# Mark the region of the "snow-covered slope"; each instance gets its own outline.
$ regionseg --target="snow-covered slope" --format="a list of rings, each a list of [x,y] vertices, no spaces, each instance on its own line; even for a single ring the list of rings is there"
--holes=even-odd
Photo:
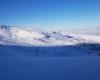
[[[55,31],[49,32],[44,31],[34,28],[21,28],[5,26],[4,25],[0,27],[0,71],[0,80],[100,80],[100,44],[96,44],[96,43],[100,43],[100,37],[98,36],[78,34],[74,34],[66,32],[53,32]],[[47,45],[45,46],[40,46],[42,45]],[[46,46],[49,45],[51,46]]]
[[[100,36],[90,35],[77,34],[73,34],[71,33],[58,31],[57,33],[57,31],[53,31],[49,32],[34,28],[24,28],[14,27],[2,25],[1,27],[0,25],[0,44],[5,45],[29,45],[27,46],[32,45],[30,46],[36,45],[34,46],[38,45],[36,46],[40,45],[38,46],[45,45],[73,45],[83,43],[100,43]]]

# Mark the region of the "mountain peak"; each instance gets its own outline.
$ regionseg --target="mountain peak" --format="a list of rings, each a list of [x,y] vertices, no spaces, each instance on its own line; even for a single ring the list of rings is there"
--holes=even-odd
[[[9,29],[10,27],[11,26],[2,25],[1,24],[0,29]]]
[[[72,45],[81,43],[85,43],[90,42],[88,43],[93,42],[99,42],[100,44],[100,36],[89,35],[77,34],[70,33],[66,32],[55,31],[51,31],[47,32],[49,31],[44,31],[40,29],[31,27],[32,28],[28,27],[22,27],[24,28],[20,27],[15,27],[3,25],[1,25],[0,28],[0,44],[12,44],[17,45],[15,44],[20,45],[26,45],[24,44],[29,45]]]

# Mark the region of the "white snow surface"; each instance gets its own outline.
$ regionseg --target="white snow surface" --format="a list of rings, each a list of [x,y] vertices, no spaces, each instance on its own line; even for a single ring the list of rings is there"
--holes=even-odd
[[[59,31],[53,31],[49,32],[45,31],[35,28],[24,28],[16,27],[12,27],[8,26],[10,27],[5,28],[7,27],[3,27],[1,28],[0,26],[0,44],[5,45],[22,45],[26,46],[24,45],[33,46],[45,46],[52,45],[50,46],[61,45],[73,45],[83,43],[100,43],[100,36],[93,35],[79,34],[65,32]]]
[[[100,45],[96,44],[93,44],[93,43],[100,43],[100,37],[98,36],[93,35],[77,34],[70,33],[66,32],[58,31],[53,31],[49,32],[34,28],[23,28],[13,27],[3,26],[1,27],[0,28],[0,80],[100,80]],[[85,43],[92,43],[92,44],[86,44]],[[82,43],[84,44],[81,44],[78,43]],[[74,45],[77,44],[78,44],[80,45]],[[61,46],[56,46],[59,45]]]

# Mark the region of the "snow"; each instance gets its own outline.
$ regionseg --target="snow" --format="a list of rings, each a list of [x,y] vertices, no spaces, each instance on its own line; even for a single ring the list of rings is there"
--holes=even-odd
[[[78,29],[71,31],[75,33],[84,34],[95,35],[100,36],[100,26],[96,27],[89,27],[82,29]]]
[[[34,28],[21,28],[5,26],[1,26],[0,31],[0,80],[100,80],[100,36],[93,35],[77,34],[70,33],[66,32],[53,31],[49,32]]]
[[[82,57],[84,56],[80,57],[37,57],[29,56],[25,56],[24,57],[25,53],[19,54],[18,52],[14,53],[16,52],[13,53],[13,48],[12,51],[10,51],[9,50],[7,51],[4,50],[4,53],[2,50],[2,53],[0,48],[0,80],[100,80],[100,57],[98,56],[88,56]],[[9,51],[9,52],[8,54],[8,52]]]
[[[85,34],[75,34],[78,36],[82,38],[88,43],[100,43],[100,36],[95,35],[91,35],[87,34],[89,35]]]
[[[82,43],[100,43],[100,36],[93,35],[77,34],[65,32],[59,31],[51,31],[49,32],[45,31],[35,28],[24,28],[14,27],[10,26],[6,28],[6,26],[3,27],[3,25],[1,29],[0,27],[0,44],[5,45],[22,45],[33,46],[31,45],[35,46],[33,45],[37,46],[35,45],[48,46],[46,45],[50,46],[53,45],[51,46],[59,45],[57,46],[62,45],[74,45]]]

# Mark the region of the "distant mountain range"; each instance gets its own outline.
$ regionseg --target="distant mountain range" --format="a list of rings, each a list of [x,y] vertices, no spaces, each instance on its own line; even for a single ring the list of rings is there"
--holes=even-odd
[[[94,27],[96,28],[91,27],[93,28],[90,27],[88,28],[83,29],[75,30],[76,33],[84,34],[95,35],[100,36],[100,27]]]
[[[80,32],[76,31],[79,33],[72,33],[60,31],[44,31],[40,29],[34,28],[30,27],[32,28],[26,27],[24,28],[11,26],[1,25],[0,28],[0,44],[3,45],[21,45],[32,46],[36,45],[34,46],[45,46],[43,45],[47,46],[64,45],[73,45],[83,43],[100,43],[100,36],[90,34],[90,31],[86,31],[86,30],[82,32],[81,30]],[[98,35],[99,33],[99,31],[97,31]],[[95,34],[96,34],[96,30],[95,30]],[[98,29],[97,30],[99,30],[100,28]],[[88,36],[87,34],[88,32]],[[92,34],[92,31],[91,32]]]

